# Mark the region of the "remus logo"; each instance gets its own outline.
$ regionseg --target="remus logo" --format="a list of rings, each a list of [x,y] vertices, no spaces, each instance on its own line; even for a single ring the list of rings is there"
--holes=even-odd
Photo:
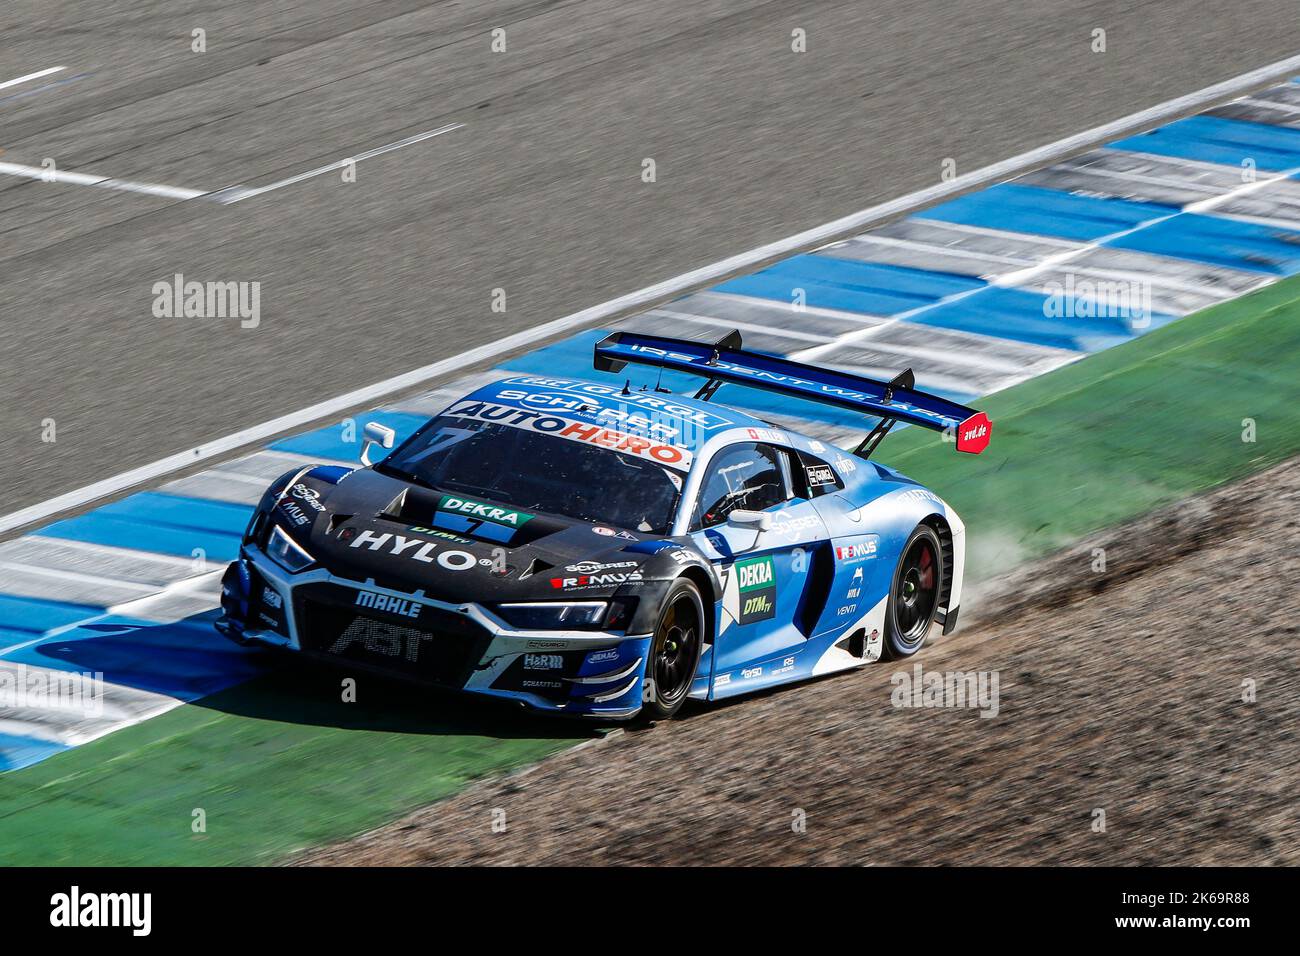
[[[513,528],[521,527],[534,516],[526,513],[499,508],[481,502],[445,495],[440,499],[438,510],[458,513]]]
[[[131,927],[134,936],[148,936],[151,931],[151,893],[82,893],[77,885],[73,885],[68,893],[54,894],[51,898],[50,925],[56,927]]]

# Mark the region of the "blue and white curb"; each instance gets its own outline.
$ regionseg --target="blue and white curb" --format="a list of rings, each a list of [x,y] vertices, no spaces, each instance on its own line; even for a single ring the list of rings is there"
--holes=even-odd
[[[739,327],[748,347],[886,378],[911,365],[920,386],[963,401],[998,391],[1300,271],[1300,85],[1293,81],[947,202],[858,236],[792,257],[631,318],[619,325],[704,340]],[[300,462],[354,463],[360,446],[335,425],[277,441],[261,451],[52,524],[0,545],[0,771],[19,768],[242,681],[262,671],[261,657],[224,641],[212,629],[220,575],[235,553],[252,508],[269,480]],[[737,393],[720,398],[834,441],[861,434],[862,422],[849,414],[770,396]],[[531,376],[592,378],[591,344],[603,332],[592,330],[505,363],[502,369]],[[403,436],[474,384],[462,378],[418,397],[355,419],[383,421]],[[1104,314],[1090,290],[1141,282],[1150,306],[1138,319]],[[99,693],[96,707],[62,707],[20,692],[24,683],[52,685],[57,677]],[[663,384],[680,391],[699,384],[665,374]],[[1051,310],[1049,290],[1065,290],[1065,310]]]

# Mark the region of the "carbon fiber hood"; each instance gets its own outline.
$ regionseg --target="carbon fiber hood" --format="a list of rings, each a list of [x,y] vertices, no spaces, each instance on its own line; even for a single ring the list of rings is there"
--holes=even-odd
[[[602,598],[644,581],[642,570],[661,539],[610,526],[595,525],[555,515],[525,511],[485,499],[452,496],[362,468],[334,481],[309,472],[290,484],[270,508],[278,523],[321,565],[335,575],[408,592],[423,591],[427,596],[451,602],[480,602]]]

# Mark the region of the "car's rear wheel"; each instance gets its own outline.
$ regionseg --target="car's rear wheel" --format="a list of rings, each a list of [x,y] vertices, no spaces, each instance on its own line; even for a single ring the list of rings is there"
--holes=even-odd
[[[887,606],[884,651],[887,658],[896,659],[910,656],[918,651],[923,645],[937,614],[940,588],[944,573],[942,551],[938,535],[929,525],[918,525],[908,538],[894,573]]]
[[[689,694],[701,654],[704,620],[704,606],[697,587],[689,579],[679,578],[670,587],[663,604],[659,622],[651,642],[646,672],[646,685],[642,715],[650,719],[666,719],[672,717],[680,708]]]

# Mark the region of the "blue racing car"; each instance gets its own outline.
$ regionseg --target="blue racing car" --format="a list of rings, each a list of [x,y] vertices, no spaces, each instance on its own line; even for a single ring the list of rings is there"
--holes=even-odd
[[[980,453],[992,428],[985,414],[916,389],[910,370],[886,383],[744,350],[737,331],[712,344],[616,331],[595,345],[596,369],[620,373],[629,362],[698,375],[706,381],[690,399],[663,389],[524,375],[489,384],[456,401],[395,448],[392,430],[368,424],[359,468],[319,465],[283,474],[266,491],[223,580],[220,632],[237,641],[288,649],[358,671],[372,671],[519,703],[538,711],[605,719],[673,716],[687,698],[719,699],[917,652],[933,629],[953,630],[961,602],[965,533],[962,521],[938,495],[868,457],[896,421],[946,431],[960,452]],[[766,390],[864,414],[876,422],[852,453],[711,401],[724,383]],[[368,461],[375,445],[392,450],[379,462]]]

